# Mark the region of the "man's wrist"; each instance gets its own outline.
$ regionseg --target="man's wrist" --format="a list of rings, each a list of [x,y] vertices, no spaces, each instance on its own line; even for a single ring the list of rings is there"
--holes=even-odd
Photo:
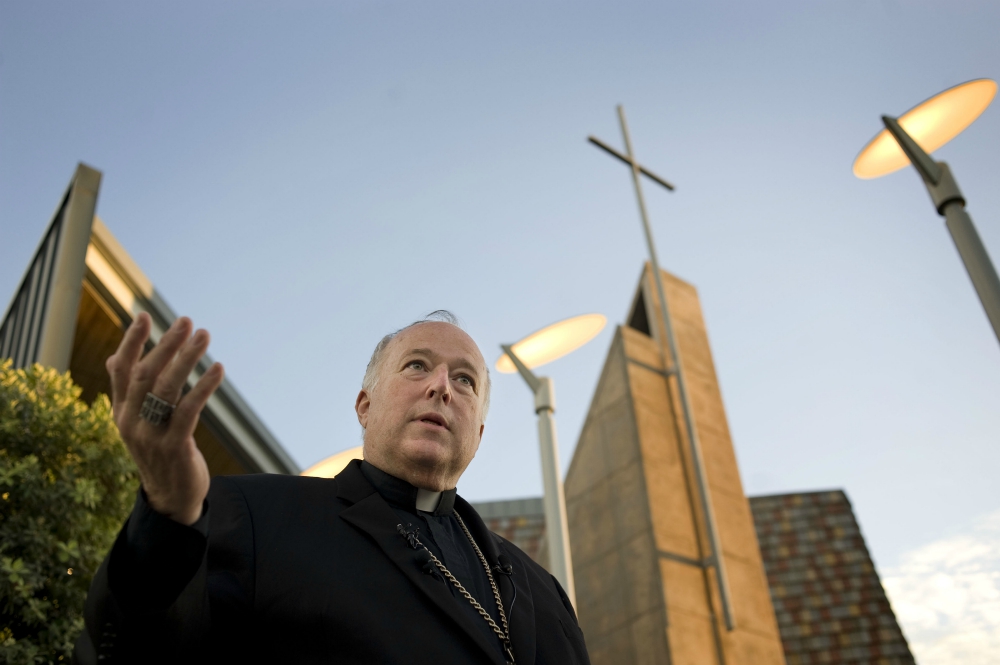
[[[189,523],[184,523],[167,513],[157,508],[144,486],[140,485],[135,506],[128,523],[140,523],[149,524],[165,519],[178,526],[192,528],[207,537],[208,503],[207,497],[201,502],[197,510],[197,517]]]
[[[185,526],[191,526],[203,517],[206,501],[204,497],[195,502],[171,501],[163,498],[154,492],[150,492],[143,484],[141,489],[150,508],[159,514]]]

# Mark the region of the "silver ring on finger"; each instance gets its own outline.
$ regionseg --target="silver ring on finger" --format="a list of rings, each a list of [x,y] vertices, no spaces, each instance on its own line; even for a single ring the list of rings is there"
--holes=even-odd
[[[166,426],[176,406],[158,397],[149,391],[145,397],[139,413],[139,417],[157,427]]]

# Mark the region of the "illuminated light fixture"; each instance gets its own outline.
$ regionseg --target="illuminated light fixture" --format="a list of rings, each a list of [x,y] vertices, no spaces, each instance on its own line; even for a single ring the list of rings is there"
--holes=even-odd
[[[575,606],[575,586],[570,548],[565,500],[559,463],[557,438],[554,417],[555,405],[553,381],[547,377],[537,377],[531,369],[565,356],[593,339],[606,325],[606,317],[599,314],[587,314],[566,319],[546,327],[511,345],[501,344],[504,354],[496,363],[496,370],[505,373],[519,372],[534,394],[534,407],[537,414],[544,494],[543,499],[549,559],[548,569],[564,588],[571,602]]]
[[[513,351],[525,366],[531,369],[544,365],[568,354],[592,340],[606,326],[606,317],[600,314],[585,314],[564,320],[546,327],[528,336],[511,346]],[[511,359],[506,352],[497,360],[495,367],[499,372],[509,374],[518,371]]]
[[[965,209],[966,201],[947,163],[933,160],[928,153],[942,146],[970,125],[989,105],[997,91],[997,83],[987,79],[977,79],[951,88],[927,100],[898,119],[888,116],[881,116],[885,129],[866,145],[854,162],[853,171],[859,178],[874,178],[893,172],[910,162],[920,175],[939,215],[945,218],[946,224],[995,333],[1000,341],[1000,280],[970,216]]]
[[[328,478],[332,478],[339,474],[352,460],[359,459],[363,459],[363,447],[359,446],[342,451],[324,459],[305,470],[299,475],[306,476]]]
[[[976,79],[953,87],[921,103],[898,118],[899,126],[927,153],[932,153],[957,136],[982,114],[992,101],[997,91],[997,83],[989,79]],[[910,164],[910,160],[888,129],[884,129],[865,146],[854,162],[853,171],[856,176],[863,179],[873,179],[899,170]]]

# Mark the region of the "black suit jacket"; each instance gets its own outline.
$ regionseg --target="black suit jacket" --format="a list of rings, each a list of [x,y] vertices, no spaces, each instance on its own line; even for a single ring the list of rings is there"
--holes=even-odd
[[[213,478],[205,515],[195,528],[183,526],[153,512],[142,498],[92,582],[85,613],[86,629],[77,644],[74,660],[80,664],[150,662],[333,663],[504,663],[497,650],[439,576],[424,573],[415,553],[397,531],[398,516],[353,462],[335,480],[267,474]],[[513,566],[512,576],[495,575],[509,622],[513,651],[517,664],[590,663],[571,602],[555,579],[514,545],[489,531],[473,508],[459,497],[455,505],[492,567],[503,552]]]

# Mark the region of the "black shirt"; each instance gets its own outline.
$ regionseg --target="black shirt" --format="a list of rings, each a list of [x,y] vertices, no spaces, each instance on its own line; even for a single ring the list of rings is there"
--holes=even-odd
[[[399,516],[401,525],[409,531],[419,529],[418,538],[447,568],[490,615],[501,630],[503,626],[492,589],[482,563],[457,519],[454,507],[457,490],[453,489],[442,492],[437,508],[433,513],[416,509],[418,488],[363,461],[360,466],[363,474]],[[474,621],[497,648],[499,654],[503,654],[502,644],[498,636],[479,613],[454,585],[439,573],[435,573],[440,582],[446,584],[462,606],[474,616]],[[404,535],[400,535],[401,546],[407,546]]]

